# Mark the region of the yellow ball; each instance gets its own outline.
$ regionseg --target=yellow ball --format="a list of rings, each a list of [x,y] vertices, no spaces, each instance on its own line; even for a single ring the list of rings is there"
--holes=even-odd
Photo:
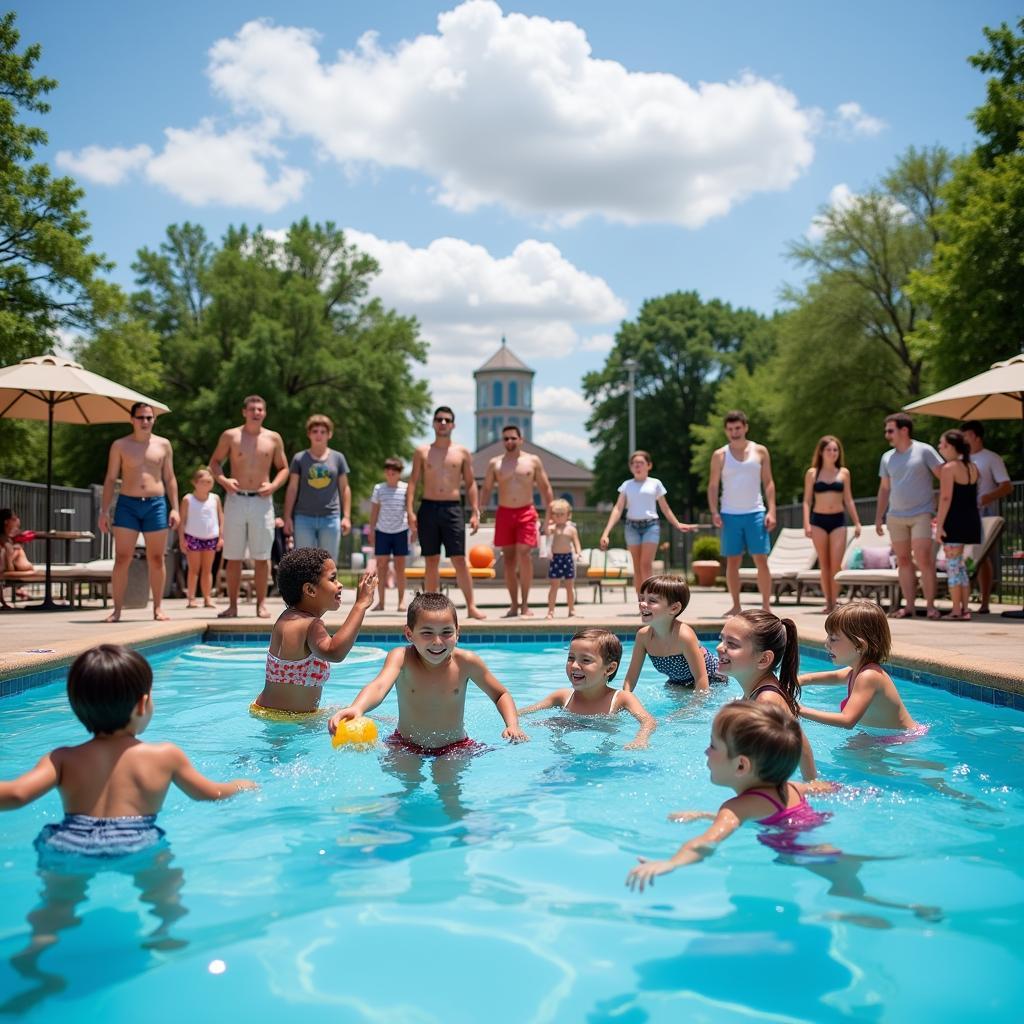
[[[336,748],[349,744],[362,745],[368,745],[375,742],[378,734],[376,725],[373,720],[365,717],[358,717],[351,720],[340,721],[332,738],[332,745]]]

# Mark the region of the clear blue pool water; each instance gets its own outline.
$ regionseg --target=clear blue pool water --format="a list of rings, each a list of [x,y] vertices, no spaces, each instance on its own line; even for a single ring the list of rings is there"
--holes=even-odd
[[[779,864],[748,826],[705,863],[675,872],[642,896],[626,890],[624,880],[637,855],[666,856],[701,826],[667,823],[670,809],[715,809],[728,794],[709,784],[703,754],[714,706],[693,707],[689,693],[669,691],[648,667],[637,691],[661,724],[648,752],[624,752],[633,720],[580,724],[557,712],[526,718],[530,744],[502,746],[500,718],[479,690],[469,694],[467,728],[493,748],[441,780],[399,777],[381,752],[334,751],[323,729],[257,722],[244,709],[259,687],[265,648],[200,646],[156,656],[156,715],[145,738],[178,742],[210,777],[252,776],[262,789],[224,804],[195,804],[173,789],[162,813],[173,859],[140,878],[110,869],[88,879],[87,898],[74,905],[82,880],[53,883],[43,920],[78,921],[38,956],[23,957],[42,890],[31,839],[61,812],[56,794],[0,819],[0,862],[4,883],[0,922],[0,1004],[31,1021],[458,1022],[519,1022],[841,1021],[1020,1021],[1024,995],[1020,939],[1024,922],[1024,715],[905,683],[903,691],[914,717],[933,725],[927,737],[902,747],[858,749],[847,732],[811,725],[808,730],[822,773],[848,785],[842,797],[816,801],[835,815],[814,837],[844,849],[860,872],[837,885],[806,867]],[[86,738],[67,708],[62,685],[3,700],[2,778],[20,773],[52,747]],[[565,647],[538,643],[476,648],[523,705],[562,683]],[[362,646],[334,674],[327,702],[341,705],[377,671],[385,650]],[[383,731],[393,726],[396,709],[390,701],[375,713]],[[819,688],[812,699],[826,707],[839,693]]]

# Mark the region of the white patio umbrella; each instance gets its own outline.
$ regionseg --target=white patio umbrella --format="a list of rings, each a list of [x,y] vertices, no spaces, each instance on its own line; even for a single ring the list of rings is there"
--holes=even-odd
[[[46,520],[46,534],[52,530],[52,458],[54,422],[90,424],[126,421],[135,402],[150,404],[156,413],[169,412],[168,407],[148,397],[89,371],[73,361],[51,354],[24,359],[19,363],[0,369],[0,417],[45,420],[48,424]],[[52,601],[51,580],[51,537],[46,537],[46,578],[43,604],[34,606],[37,610],[54,610],[60,607]]]

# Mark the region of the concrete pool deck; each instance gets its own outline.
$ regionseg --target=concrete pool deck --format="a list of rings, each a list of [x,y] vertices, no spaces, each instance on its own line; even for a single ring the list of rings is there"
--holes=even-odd
[[[117,642],[139,647],[185,639],[214,639],[216,633],[267,632],[284,607],[279,597],[268,602],[272,618],[256,620],[254,603],[242,604],[240,618],[218,619],[211,609],[185,609],[183,600],[167,600],[164,606],[172,621],[153,622],[150,609],[126,610],[120,624],[104,624],[108,610],[96,606],[49,613],[11,611],[0,614],[0,682],[67,665],[81,651],[100,642]],[[976,616],[970,621],[892,620],[894,647],[892,663],[904,669],[952,678],[1024,696],[1024,620],[1002,618],[998,612],[1015,607],[993,605],[993,615]],[[555,620],[545,619],[547,584],[531,590],[532,617],[502,618],[508,604],[505,590],[492,587],[478,590],[476,597],[489,618],[479,622],[461,619],[462,632],[505,633],[537,632],[566,634],[583,625],[601,626],[623,634],[640,628],[631,591],[624,601],[622,590],[605,595],[604,603],[593,603],[589,585],[582,585],[574,619],[566,619],[564,603],[559,606]],[[695,588],[684,618],[702,637],[717,634],[730,601],[723,589]],[[820,648],[825,637],[820,602],[797,606],[786,600],[772,609],[795,620],[802,643]],[[404,615],[389,611],[367,613],[361,635],[399,632],[404,625]],[[339,626],[351,607],[352,591],[346,590],[341,611],[325,620],[332,631]],[[757,594],[744,592],[744,608],[758,607]],[[396,592],[388,591],[388,608],[396,606]],[[451,591],[458,608],[464,608],[461,594]]]

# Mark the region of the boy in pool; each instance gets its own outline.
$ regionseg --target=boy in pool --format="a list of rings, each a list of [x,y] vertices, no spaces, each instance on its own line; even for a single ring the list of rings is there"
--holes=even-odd
[[[330,662],[342,662],[353,646],[364,617],[372,602],[377,580],[376,574],[368,571],[360,580],[354,605],[341,628],[331,637],[322,620],[323,615],[340,607],[343,585],[338,581],[336,564],[327,550],[316,548],[297,548],[283,557],[278,568],[278,588],[287,606],[275,623],[267,656],[264,688],[248,709],[254,716],[276,721],[297,721],[317,713],[324,686],[330,675]]]
[[[693,687],[698,692],[709,692],[709,681],[722,682],[717,658],[701,645],[693,629],[678,619],[690,601],[689,586],[681,576],[657,575],[642,581],[639,592],[639,608],[643,626],[637,633],[631,661],[623,683],[623,690],[632,691],[636,686],[645,658],[649,656],[655,669],[667,675],[669,683]]]
[[[481,746],[466,735],[464,718],[467,684],[471,681],[491,698],[504,722],[503,738],[515,743],[525,741],[528,737],[521,731],[513,698],[477,655],[458,648],[458,623],[456,608],[444,594],[419,593],[409,605],[405,634],[410,646],[394,649],[388,654],[381,672],[361,690],[352,704],[333,715],[327,726],[332,736],[339,723],[364,715],[381,704],[393,687],[397,686],[399,717],[397,730],[386,742],[391,746],[419,755],[432,757],[461,752],[471,753]]]
[[[560,707],[582,716],[610,716],[624,710],[636,719],[640,727],[634,739],[625,745],[625,749],[645,749],[657,723],[630,690],[619,690],[610,686],[621,662],[622,646],[618,638],[607,630],[596,628],[587,628],[577,632],[570,641],[566,670],[571,686],[551,693],[540,701],[520,710],[521,715],[552,707]]]
[[[891,633],[886,615],[878,605],[867,601],[853,601],[832,611],[825,622],[827,652],[834,661],[851,667],[800,675],[800,686],[847,684],[847,694],[840,704],[839,712],[826,712],[800,705],[799,712],[802,717],[822,724],[851,729],[857,725],[887,730],[897,735],[876,738],[890,742],[902,742],[923,734],[928,729],[915,721],[904,704],[891,678],[881,666],[891,652]]]
[[[22,807],[57,787],[66,813],[61,823],[45,825],[34,844],[41,853],[72,853],[95,857],[108,857],[137,852],[158,844],[165,833],[154,822],[172,782],[193,800],[221,800],[258,787],[245,778],[222,783],[211,781],[198,772],[179,748],[171,743],[145,744],[138,739],[153,715],[152,669],[138,652],[118,645],[104,644],[78,655],[69,670],[67,692],[73,712],[94,737],[79,746],[57,748],[41,759],[33,769],[12,782],[0,782],[0,811]]]

